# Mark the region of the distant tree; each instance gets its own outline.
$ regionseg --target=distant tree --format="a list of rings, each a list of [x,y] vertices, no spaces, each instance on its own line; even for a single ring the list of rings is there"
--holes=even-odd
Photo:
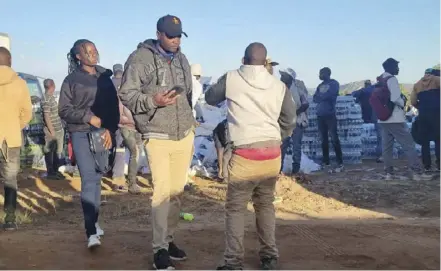
[[[433,69],[438,69],[439,71],[440,67],[440,64],[438,64],[434,66]]]

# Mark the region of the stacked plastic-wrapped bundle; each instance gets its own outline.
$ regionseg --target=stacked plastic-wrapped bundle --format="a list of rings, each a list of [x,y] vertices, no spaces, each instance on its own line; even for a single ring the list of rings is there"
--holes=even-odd
[[[361,163],[362,139],[362,126],[361,109],[359,105],[355,103],[354,99],[349,96],[339,96],[336,103],[337,129],[343,153],[343,159],[345,164],[354,164]],[[316,105],[310,98],[310,106],[308,110],[309,125],[305,130],[302,143],[302,151],[310,158],[317,162],[321,162],[323,155],[321,148],[321,143],[316,112]],[[331,142],[331,138],[329,138],[330,154],[331,161],[335,161],[335,152]]]

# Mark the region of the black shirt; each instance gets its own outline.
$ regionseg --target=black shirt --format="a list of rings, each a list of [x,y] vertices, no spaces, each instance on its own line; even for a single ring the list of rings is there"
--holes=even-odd
[[[67,76],[64,81],[61,88],[59,102],[59,115],[66,123],[69,132],[89,132],[91,127],[88,123],[93,115],[100,118],[102,123],[101,127],[108,129],[110,132],[114,132],[118,129],[119,117],[119,110],[117,92],[111,79],[112,71],[96,65],[97,74],[93,75],[79,68]]]

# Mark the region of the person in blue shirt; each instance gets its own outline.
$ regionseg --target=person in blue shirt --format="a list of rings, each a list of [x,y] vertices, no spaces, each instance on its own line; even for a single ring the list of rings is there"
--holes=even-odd
[[[355,102],[360,104],[362,112],[362,118],[365,123],[373,123],[375,126],[376,135],[377,139],[376,150],[376,162],[381,164],[382,160],[382,145],[381,128],[378,123],[378,119],[376,115],[369,102],[371,95],[375,88],[372,84],[370,80],[366,80],[364,83],[364,86],[365,87],[353,92],[352,95],[355,99]]]
[[[329,135],[330,133],[332,143],[336,154],[337,166],[334,171],[340,173],[343,169],[343,158],[341,146],[337,131],[336,104],[337,98],[339,94],[339,83],[335,80],[331,78],[331,69],[327,67],[320,69],[319,77],[323,82],[318,86],[313,97],[313,102],[317,104],[317,112],[319,133],[322,141],[323,163],[323,167],[327,169],[330,165],[329,154]]]

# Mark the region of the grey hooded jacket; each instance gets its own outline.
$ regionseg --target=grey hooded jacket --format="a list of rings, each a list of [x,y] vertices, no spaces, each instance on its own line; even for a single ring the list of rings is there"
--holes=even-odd
[[[180,140],[190,133],[194,127],[195,121],[192,112],[192,81],[190,65],[184,54],[179,51],[175,53],[173,58],[169,58],[160,52],[156,40],[149,39],[139,44],[137,49],[131,54],[125,64],[124,73],[119,93],[120,101],[132,112],[135,122],[136,128],[142,135],[143,139],[153,138],[160,139]],[[153,97],[156,93],[172,90],[176,86],[180,86],[186,91],[178,97],[176,104],[164,107],[159,107],[154,104]]]

